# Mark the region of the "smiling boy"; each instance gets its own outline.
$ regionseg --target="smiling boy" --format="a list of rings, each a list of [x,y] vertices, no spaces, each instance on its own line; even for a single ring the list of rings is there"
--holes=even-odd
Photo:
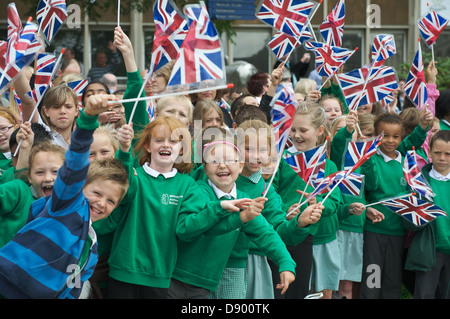
[[[0,295],[6,298],[22,298],[71,299],[80,297],[84,282],[90,278],[98,260],[96,234],[91,226],[91,222],[107,217],[118,204],[127,190],[128,175],[125,169],[119,165],[102,162],[97,166],[89,167],[89,149],[93,139],[92,134],[98,125],[97,116],[109,107],[108,101],[115,99],[114,96],[96,95],[89,98],[85,108],[77,120],[77,126],[71,137],[71,143],[65,157],[64,164],[59,170],[50,195],[33,202],[27,223],[0,251]]]

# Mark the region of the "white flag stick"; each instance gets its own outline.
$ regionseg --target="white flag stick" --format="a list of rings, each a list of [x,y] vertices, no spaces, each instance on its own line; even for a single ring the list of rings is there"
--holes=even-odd
[[[46,86],[46,87],[39,100],[37,101],[32,113],[29,118],[28,121],[30,121],[34,116],[37,110],[42,98],[43,97],[50,86],[50,83]],[[63,48],[55,64],[54,71],[53,69],[52,74],[50,78],[50,82],[51,82],[54,76],[58,69],[58,65],[60,65],[60,61],[63,56],[65,49]],[[19,149],[23,140],[22,138],[19,142],[14,154],[14,158],[16,156]]]
[[[277,163],[275,167],[275,169],[271,177],[270,181],[265,190],[263,194],[263,197],[266,197],[267,193],[268,192],[271,185],[273,181],[275,175],[278,169],[281,160],[282,154],[282,150],[281,152],[278,156]]]
[[[117,26],[120,26],[120,10],[121,4],[120,0],[118,0],[117,19]]]
[[[414,195],[417,193],[410,193],[412,194],[408,194],[400,196],[387,199],[385,199],[381,201],[373,203],[371,203],[364,206],[367,207],[368,207],[383,203],[384,202],[388,200],[400,199],[403,198],[408,197],[412,195]]]
[[[154,95],[143,97],[126,99],[115,101],[108,101],[109,104],[128,103],[128,102],[141,101],[145,101],[151,99],[157,99],[169,96],[184,95],[212,90],[218,90],[223,89],[230,88],[234,87],[234,84],[230,83],[229,84],[212,87],[208,87],[191,90],[175,92],[167,93],[158,95]]]

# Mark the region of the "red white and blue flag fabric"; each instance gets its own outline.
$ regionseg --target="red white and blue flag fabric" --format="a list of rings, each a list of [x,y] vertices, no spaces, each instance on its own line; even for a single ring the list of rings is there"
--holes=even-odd
[[[418,20],[418,28],[421,36],[429,48],[435,43],[437,38],[442,32],[446,27],[449,21],[449,20],[443,17],[434,11],[433,11],[426,14]]]
[[[320,168],[325,165],[327,146],[327,141],[325,143],[310,150],[304,152],[300,152],[292,153],[288,151],[283,153],[283,158],[298,175],[308,184],[312,181],[323,178],[324,171]]]
[[[383,137],[383,134],[381,134],[374,139],[364,140],[358,140],[354,142],[349,142],[344,153],[343,168],[345,170],[350,170],[354,171],[366,162],[370,157],[376,153],[380,142]]]
[[[59,30],[68,16],[66,4],[66,0],[40,0],[37,7],[36,14],[37,21],[38,21],[40,30],[42,31],[49,44],[52,41]]]
[[[359,196],[363,190],[364,186],[364,175],[359,174],[347,171],[338,171],[323,178],[319,185],[317,185],[313,192],[312,192],[307,196],[306,201],[319,195],[324,194],[330,192],[334,189],[337,183],[340,190],[343,194],[354,196]]]
[[[10,87],[12,83],[22,69],[32,63],[44,45],[34,37],[34,33],[32,33],[32,39],[30,43],[28,38],[26,41],[24,36],[14,59],[11,63],[7,63],[6,59],[7,55],[7,49],[8,43],[5,41],[0,41],[0,94]],[[27,48],[25,45],[26,43],[28,46]]]
[[[272,112],[272,120],[275,139],[275,144],[278,155],[282,153],[287,141],[294,117],[296,111],[298,106],[298,103],[293,90],[292,84],[283,84],[280,90],[276,93],[271,102]]]
[[[372,64],[374,67],[383,65],[385,60],[396,53],[396,46],[394,36],[390,34],[377,34],[374,39],[371,50]]]
[[[306,49],[314,51],[316,57],[315,62],[315,67],[319,75],[326,77],[331,77],[334,73],[338,71],[341,66],[345,64],[347,60],[351,57],[355,50],[350,50],[335,46],[330,46],[324,43],[309,41],[304,44]]]
[[[225,85],[226,79],[225,67],[223,54],[217,30],[211,21],[205,5],[202,1],[199,5],[188,5],[191,6],[200,6],[201,10],[197,20],[193,20],[190,26],[176,59],[166,90],[167,93],[176,90],[183,86],[185,92],[188,89],[194,89],[208,85],[211,86]]]
[[[8,44],[6,54],[6,60],[8,64],[15,60],[16,55],[15,48],[17,42],[19,38],[22,31],[22,24],[15,3],[10,3],[7,8],[7,20],[8,24],[7,29],[7,42]]]
[[[447,216],[447,213],[443,209],[438,206],[434,204],[420,199],[412,195],[405,198],[400,198],[387,200],[383,201],[383,205],[394,212],[400,215],[406,219],[410,222],[417,226],[424,226],[429,222],[441,216]]]
[[[333,46],[342,47],[342,39],[344,31],[345,13],[345,0],[339,0],[339,1],[332,10],[327,17],[319,27],[319,31],[323,37],[326,44]]]
[[[417,108],[422,108],[427,100],[427,90],[426,83],[424,66],[422,56],[422,52],[420,43],[419,41],[418,46],[419,46],[415,56],[406,80],[404,88],[405,93],[414,104]]]
[[[285,59],[290,53],[308,40],[312,38],[312,34],[310,29],[307,25],[303,32],[301,37],[295,37],[285,33],[281,31],[277,31],[276,33],[272,38],[267,45],[270,50],[275,56],[280,61]]]
[[[154,4],[153,8],[155,28],[151,62],[148,73],[150,75],[168,62],[176,58],[188,29],[187,21],[178,9],[173,0],[157,0]]]
[[[426,181],[419,168],[415,156],[415,150],[411,151],[408,151],[405,157],[403,165],[403,170],[404,176],[407,182],[411,189],[417,192],[424,197],[430,201],[433,201],[433,198],[435,195],[428,182]]]
[[[54,54],[48,53],[38,54],[35,78],[35,88],[34,88],[37,101],[41,101],[45,92],[51,83],[53,76],[55,68],[56,59]]]
[[[369,77],[369,69],[365,68],[356,69],[346,73],[338,74],[339,83],[346,100],[349,110],[355,110],[360,106],[370,104],[382,100],[393,91],[398,88],[398,81],[395,71],[392,67],[382,66],[372,68]]]
[[[256,17],[260,20],[276,29],[292,36],[298,37],[302,35],[302,32],[307,24],[311,14],[313,13],[318,3],[302,0],[262,0],[256,11]]]
[[[70,87],[77,95],[78,99],[78,106],[81,107],[82,105],[82,97],[84,90],[87,86],[88,84],[88,80],[86,79],[81,79],[83,80],[79,80],[66,83],[66,85]]]

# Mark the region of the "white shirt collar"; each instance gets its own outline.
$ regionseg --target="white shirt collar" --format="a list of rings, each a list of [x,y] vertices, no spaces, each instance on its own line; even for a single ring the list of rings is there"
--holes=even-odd
[[[143,166],[144,171],[151,176],[155,178],[159,176],[160,174],[164,176],[166,178],[171,178],[175,176],[177,172],[177,168],[173,168],[171,172],[161,173],[157,171],[150,167],[150,163],[148,162],[146,162]]]
[[[430,177],[431,177],[436,180],[442,181],[446,181],[450,180],[450,173],[449,173],[445,176],[441,174],[432,168],[429,173]]]
[[[228,199],[236,199],[237,197],[236,184],[234,183],[233,187],[230,193],[227,193],[221,190],[213,183],[212,183],[210,179],[208,179],[208,183],[212,188],[218,199],[220,199],[223,197],[227,198]]]
[[[394,159],[393,159],[386,155],[379,149],[377,150],[377,154],[381,155],[386,163],[390,161],[394,160],[402,164],[402,157],[400,152],[396,150],[397,157]]]

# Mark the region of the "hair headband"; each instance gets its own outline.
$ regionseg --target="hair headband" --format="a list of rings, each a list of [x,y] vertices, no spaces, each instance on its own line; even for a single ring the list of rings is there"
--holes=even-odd
[[[203,148],[203,151],[204,153],[207,148],[216,144],[225,144],[233,146],[236,150],[238,152],[239,158],[241,157],[241,153],[238,147],[232,143],[231,143],[227,141],[222,140],[218,141],[214,141],[210,143],[205,144]]]

